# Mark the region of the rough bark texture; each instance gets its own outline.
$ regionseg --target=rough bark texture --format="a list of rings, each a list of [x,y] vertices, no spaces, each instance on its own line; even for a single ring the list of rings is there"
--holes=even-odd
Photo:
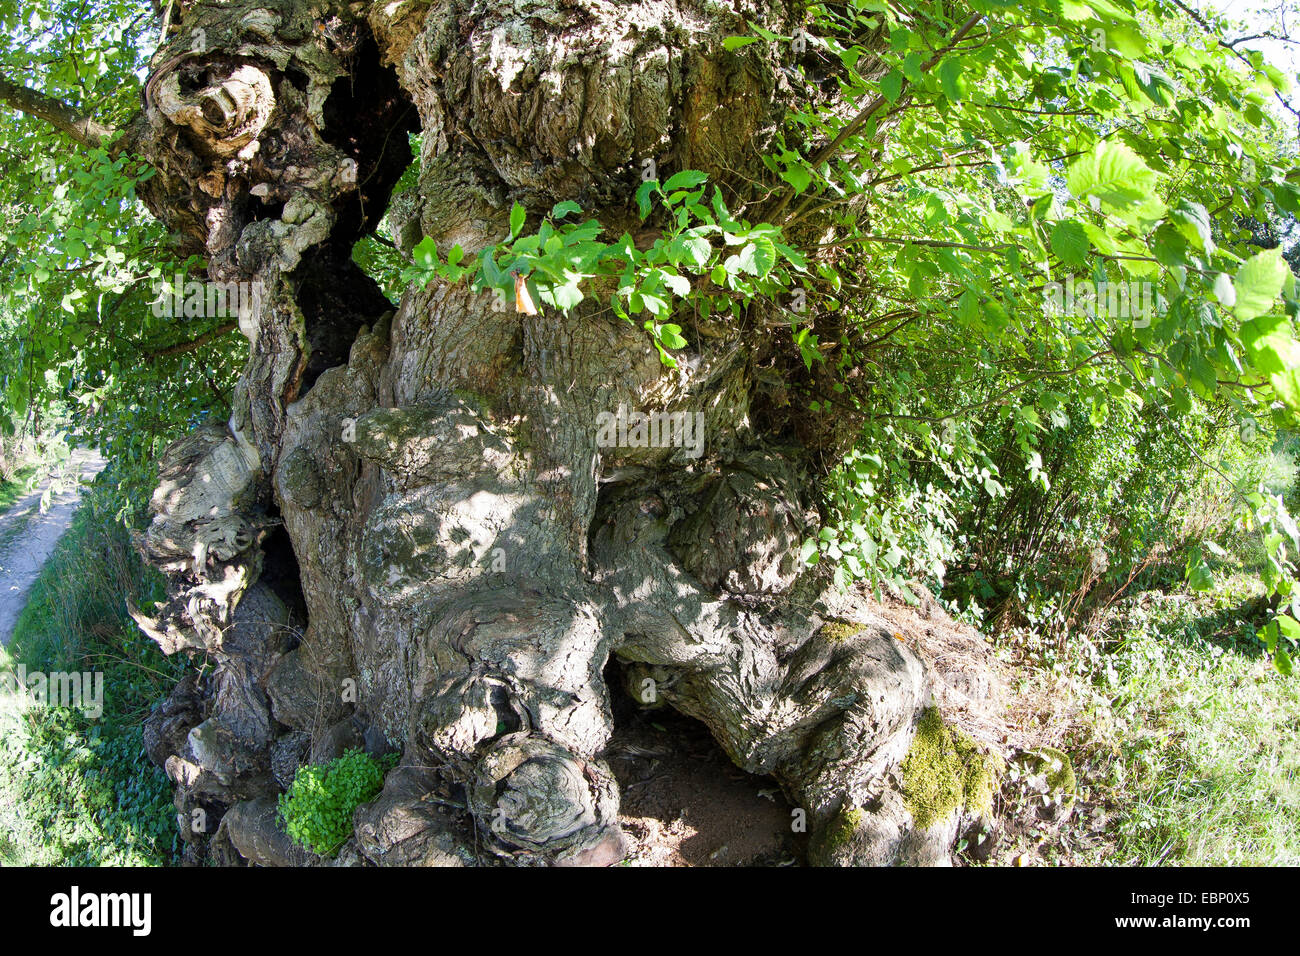
[[[496,311],[493,298],[435,282],[392,306],[349,258],[353,242],[374,228],[406,163],[408,131],[423,130],[419,192],[390,213],[406,250],[425,235],[472,252],[504,238],[513,201],[537,215],[570,198],[617,233],[639,228],[632,199],[647,157],[663,172],[704,169],[737,209],[769,195],[760,155],[800,83],[781,47],[761,43],[728,53],[720,41],[756,22],[788,35],[798,23],[796,6],[764,0],[608,3],[597,0],[404,0],[364,3],[258,0],[185,5],[178,31],[156,58],[135,145],[159,168],[145,197],[188,247],[208,256],[211,279],[258,283],[262,292],[239,318],[250,350],[230,422],[208,424],[168,449],[141,549],[169,575],[171,600],[135,617],[164,650],[204,656],[215,666],[181,685],[148,721],[149,752],[175,780],[178,815],[194,857],[283,865],[307,860],[278,830],[271,802],[303,760],[326,761],[350,746],[403,753],[378,800],[360,808],[341,862],[412,865],[613,863],[621,858],[617,787],[601,755],[613,727],[605,668],[612,654],[628,664],[629,682],[704,723],[740,768],[776,776],[813,831],[813,863],[878,863],[946,861],[957,819],[919,831],[901,802],[898,768],[931,691],[932,673],[864,596],[836,593],[796,566],[797,545],[817,517],[810,434],[758,385],[757,366],[774,359],[764,324],[686,326],[692,341],[677,369],[665,369],[644,334],[590,298],[569,316]],[[599,448],[596,416],[622,405],[643,411],[703,412],[707,448],[698,460],[675,448]],[[220,824],[214,835],[189,826],[195,807]]]

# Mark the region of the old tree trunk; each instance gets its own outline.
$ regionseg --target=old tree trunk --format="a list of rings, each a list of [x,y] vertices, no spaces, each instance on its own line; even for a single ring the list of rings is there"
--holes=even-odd
[[[647,233],[632,200],[647,158],[663,173],[699,168],[753,216],[772,188],[760,156],[788,104],[816,95],[791,68],[789,48],[759,43],[728,53],[720,41],[756,22],[789,35],[797,6],[763,0],[608,3],[599,0],[216,0],[173,9],[174,31],[154,61],[135,143],[157,169],[144,199],[209,265],[209,279],[260,289],[239,316],[250,350],[229,421],[203,427],[168,449],[141,548],[169,577],[170,601],[133,613],[162,649],[207,659],[148,719],[147,745],[175,783],[178,817],[192,859],[305,862],[275,823],[274,800],[302,761],[328,759],[351,745],[403,754],[378,799],[361,807],[340,861],[387,864],[614,863],[623,855],[618,788],[602,752],[613,731],[611,695],[631,692],[700,720],[739,768],[773,776],[808,822],[813,863],[944,862],[961,813],[918,828],[904,803],[899,772],[938,672],[895,636],[876,604],[799,567],[798,545],[817,521],[817,483],[842,442],[761,381],[757,369],[783,363],[778,322],[681,320],[690,343],[676,369],[665,368],[644,332],[610,313],[607,297],[594,294],[570,314],[525,311],[439,280],[391,304],[349,254],[386,212],[406,251],[424,236],[473,252],[504,239],[513,202],[530,210],[529,229],[559,200],[574,200],[611,230]],[[603,447],[596,416],[626,410],[704,413],[704,454],[677,447]],[[389,207],[415,131],[422,132],[418,190]]]

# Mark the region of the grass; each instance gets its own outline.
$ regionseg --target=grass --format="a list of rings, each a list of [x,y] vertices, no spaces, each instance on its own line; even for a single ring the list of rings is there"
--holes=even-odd
[[[1300,863],[1300,750],[1295,744],[1300,725],[1300,698],[1295,681],[1276,674],[1253,634],[1264,621],[1257,601],[1264,589],[1252,575],[1238,574],[1225,581],[1209,596],[1152,594],[1124,608],[1116,621],[1118,643],[1110,655],[1114,664],[1100,685],[1104,701],[1096,726],[1112,728],[1110,753],[1102,752],[1095,763],[1099,792],[1120,808],[1115,862],[1147,865],[1174,862],[1196,865],[1271,865]]]
[[[1126,599],[1109,612],[1095,638],[1076,638],[1052,664],[1053,698],[1072,713],[1058,725],[1061,746],[1072,756],[1080,782],[1078,808],[1072,819],[1044,841],[1040,851],[1048,861],[1073,864],[1137,865],[1275,865],[1300,863],[1300,695],[1295,679],[1276,674],[1254,634],[1268,618],[1260,599],[1264,590],[1256,575],[1242,570],[1221,577],[1213,593],[1147,591]],[[1052,725],[1053,715],[1040,715],[1040,724]]]
[[[9,513],[20,500],[30,494],[39,471],[37,465],[30,465],[19,468],[10,481],[0,482],[0,555],[3,555],[11,543],[21,534],[37,511],[35,507],[28,508],[25,512]]]
[[[25,465],[15,472],[13,478],[7,481],[0,481],[0,511],[6,511],[31,491],[31,479],[37,474],[38,468],[34,465]]]
[[[124,596],[129,594],[142,603],[162,598],[161,581],[132,551],[126,530],[117,524],[95,490],[90,491],[35,585],[6,654],[0,651],[0,672],[24,665],[28,672],[98,671],[104,674],[104,711],[95,720],[74,709],[36,706],[18,708],[12,694],[0,710],[0,863],[48,865],[159,865],[173,862],[177,842],[170,788],[163,772],[149,763],[144,752],[141,724],[151,705],[167,693],[180,675],[181,664],[167,660],[141,635],[125,611]]]

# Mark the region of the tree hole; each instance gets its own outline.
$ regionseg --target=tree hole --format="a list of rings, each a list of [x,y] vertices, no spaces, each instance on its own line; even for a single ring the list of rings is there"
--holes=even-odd
[[[419,131],[418,114],[391,68],[383,67],[375,40],[367,36],[359,45],[353,59],[351,75],[337,81],[324,106],[325,127],[321,136],[356,161],[357,188],[336,211],[337,221],[328,241],[308,255],[293,273],[297,301],[305,318],[310,355],[299,393],[304,394],[324,370],[344,364],[360,327],[371,325],[393,308],[383,282],[354,258],[354,248],[361,242],[383,244],[373,238],[389,205],[393,190],[411,166],[411,137]]]
[[[627,666],[613,657],[603,673],[611,692],[615,730],[603,755],[620,784],[620,823],[628,838],[628,856],[634,864],[661,866],[783,866],[803,862],[807,835],[796,831],[793,809],[771,777],[747,774],[734,765],[702,722],[666,707],[643,707],[627,690]]]

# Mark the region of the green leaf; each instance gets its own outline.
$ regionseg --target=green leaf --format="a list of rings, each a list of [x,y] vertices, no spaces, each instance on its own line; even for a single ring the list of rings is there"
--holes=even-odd
[[[667,273],[663,273],[661,277],[663,284],[669,288],[676,296],[685,298],[690,293],[691,289],[690,281],[686,277]]]
[[[1214,590],[1214,576],[1209,567],[1198,557],[1197,561],[1188,570],[1187,578],[1188,586],[1193,590],[1204,592]]]
[[[1092,153],[1077,160],[1068,168],[1067,185],[1073,195],[1080,197],[1095,196],[1103,202],[1119,210],[1125,210],[1143,203],[1155,194],[1158,177],[1132,149],[1123,144],[1103,141],[1097,144]]]
[[[1287,264],[1282,258],[1280,248],[1261,252],[1247,260],[1238,270],[1233,282],[1236,295],[1235,312],[1238,318],[1244,322],[1256,318],[1272,309],[1290,273]]]
[[[748,244],[744,246],[736,257],[738,270],[760,278],[766,277],[776,262],[776,252],[774,244],[764,236],[756,236]]]
[[[1294,409],[1300,409],[1300,343],[1296,339],[1289,319],[1280,315],[1264,315],[1243,324],[1240,331],[1241,339],[1254,367],[1266,375],[1280,397]]]
[[[811,183],[811,174],[805,166],[798,164],[787,167],[781,174],[782,178],[794,188],[797,193],[803,193]]]
[[[577,203],[571,200],[566,200],[558,203],[552,208],[551,217],[554,219],[559,220],[572,213],[581,213],[581,206]]]
[[[944,95],[951,102],[955,103],[961,100],[965,93],[966,83],[962,75],[963,67],[961,59],[950,56],[943,61],[939,68],[939,77]]]
[[[708,262],[712,254],[712,247],[708,240],[698,236],[680,236],[669,242],[669,250],[674,262],[687,262],[696,270],[702,269]]]
[[[415,264],[424,268],[433,269],[438,263],[436,241],[431,237],[424,237],[412,250],[412,256]]]
[[[901,95],[904,79],[903,75],[899,70],[895,69],[886,74],[881,80],[881,94],[892,104],[898,101]]]
[[[1131,59],[1136,59],[1146,54],[1146,42],[1139,29],[1134,25],[1110,26],[1106,31],[1106,38],[1110,47]]]
[[[1215,280],[1212,291],[1217,301],[1226,308],[1230,308],[1236,303],[1236,291],[1231,277],[1226,273],[1220,273]]]
[[[1081,223],[1071,220],[1059,222],[1053,227],[1050,238],[1050,245],[1053,252],[1064,264],[1077,266],[1085,263],[1091,248],[1087,232]]]
[[[659,189],[659,184],[657,180],[644,181],[638,188],[635,197],[640,217],[643,221],[648,215],[650,210],[650,198],[653,193]]]
[[[921,69],[922,61],[920,55],[915,51],[911,51],[905,56],[903,64],[903,71],[904,75],[908,81],[914,84],[920,84],[924,82],[925,76]]]
[[[659,339],[666,348],[675,349],[685,348],[688,343],[681,334],[681,326],[671,323],[663,324],[659,329]]]
[[[584,296],[577,283],[570,282],[548,289],[541,290],[540,297],[543,301],[566,313],[583,301]]]
[[[1186,237],[1197,244],[1204,251],[1211,252],[1214,248],[1209,214],[1205,207],[1199,203],[1182,200],[1172,210],[1170,217]]]
[[[513,206],[510,215],[510,238],[513,239],[519,235],[525,223],[527,213],[526,210],[520,203],[516,202]]]
[[[707,173],[696,170],[683,170],[670,177],[663,187],[663,192],[670,193],[675,190],[692,188],[706,181],[708,177]]]

